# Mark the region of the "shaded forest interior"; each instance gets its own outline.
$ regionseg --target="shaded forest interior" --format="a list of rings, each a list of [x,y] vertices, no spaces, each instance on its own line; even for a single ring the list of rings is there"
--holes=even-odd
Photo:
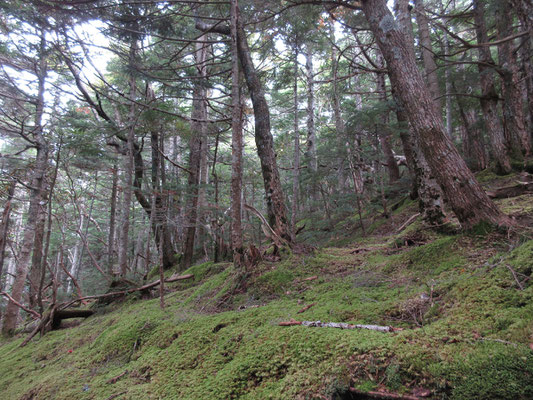
[[[32,337],[59,328],[62,319],[81,317],[92,319],[102,307],[134,297],[157,298],[162,311],[177,292],[200,284],[196,268],[222,265],[228,287],[206,309],[213,313],[230,310],[247,296],[253,296],[266,267],[283,272],[285,263],[320,258],[322,249],[349,247],[349,258],[372,252],[372,240],[382,240],[384,257],[426,246],[446,235],[495,237],[512,251],[530,239],[533,219],[529,202],[533,193],[533,6],[529,0],[414,0],[254,1],[17,0],[0,2],[0,207],[0,319],[2,335],[9,338],[25,329]],[[529,291],[531,268],[508,264],[513,290]],[[382,324],[396,335],[394,322],[363,320],[345,314],[341,327]],[[341,390],[346,398],[371,398],[374,389],[349,385]],[[294,275],[295,285],[312,285],[304,279],[324,279],[321,269]],[[428,309],[404,311],[419,326]],[[311,313],[318,301],[299,305],[303,313]],[[301,321],[291,320],[285,325],[303,329]],[[483,241],[485,255],[484,262],[494,255]]]

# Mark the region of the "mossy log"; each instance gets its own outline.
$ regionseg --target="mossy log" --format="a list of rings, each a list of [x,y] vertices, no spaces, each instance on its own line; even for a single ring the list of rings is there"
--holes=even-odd
[[[533,193],[533,183],[525,182],[521,182],[514,186],[499,188],[493,191],[487,191],[487,195],[491,198],[508,198],[515,197],[519,196],[523,194]]]

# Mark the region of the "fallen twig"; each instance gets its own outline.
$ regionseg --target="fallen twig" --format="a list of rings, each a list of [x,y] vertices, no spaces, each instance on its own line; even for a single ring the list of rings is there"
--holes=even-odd
[[[520,289],[520,290],[524,290],[524,286],[522,284],[519,280],[517,276],[515,271],[514,270],[510,265],[506,264],[506,266],[509,270],[513,276],[517,284]]]
[[[421,213],[417,213],[412,216],[403,224],[397,229],[397,232],[401,232],[404,228],[414,221],[420,214]]]
[[[404,328],[396,328],[389,326],[370,325],[356,324],[340,323],[332,322],[326,323],[319,321],[297,321],[292,319],[289,321],[285,321],[278,324],[280,326],[293,326],[300,325],[310,327],[326,327],[344,329],[364,329],[377,331],[384,332],[389,332],[400,331]]]
[[[115,399],[115,398],[127,393],[128,392],[125,391],[115,394],[112,395],[107,398],[106,400],[111,400]]]
[[[121,378],[128,373],[128,370],[125,370],[125,371],[118,375],[112,378],[105,382],[108,384],[113,384],[115,383]]]
[[[297,312],[298,314],[302,313],[306,311],[317,304],[318,303],[312,303],[304,307]]]
[[[318,276],[315,275],[315,276],[308,277],[298,281],[295,282],[298,283],[310,281],[318,279]]]

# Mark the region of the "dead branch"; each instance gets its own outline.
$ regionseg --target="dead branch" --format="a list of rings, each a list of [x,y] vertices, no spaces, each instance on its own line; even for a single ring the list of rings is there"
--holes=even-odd
[[[290,245],[287,241],[277,234],[267,221],[265,217],[254,207],[247,204],[243,204],[244,209],[248,210],[257,216],[261,221],[261,225],[263,232],[267,238],[273,240],[276,245],[281,246],[285,246],[290,247]]]
[[[40,319],[41,315],[37,312],[26,307],[12,298],[9,294],[3,291],[0,294],[1,295],[5,297],[14,304],[18,307],[35,317],[36,319]]]
[[[420,214],[421,213],[417,213],[412,216],[403,224],[399,227],[397,231],[398,233],[400,232],[417,218]]]
[[[117,382],[117,381],[128,373],[128,370],[125,370],[125,371],[118,375],[106,381],[107,384],[113,384]]]
[[[513,276],[517,284],[520,289],[520,290],[524,290],[524,286],[523,285],[519,280],[517,276],[515,271],[514,270],[510,265],[506,264],[506,266],[509,270]]]
[[[280,326],[293,326],[300,325],[310,327],[326,327],[342,329],[364,329],[377,331],[384,332],[391,332],[400,331],[404,328],[395,328],[390,326],[368,325],[354,324],[342,323],[338,323],[334,322],[324,323],[320,321],[297,321],[293,319],[289,321],[285,321],[278,324]]]
[[[304,307],[297,312],[298,314],[302,313],[306,311],[317,304],[316,302],[314,303],[312,303]]]
[[[316,275],[314,276],[308,277],[298,281],[296,282],[298,283],[310,281],[318,279],[318,276]]]

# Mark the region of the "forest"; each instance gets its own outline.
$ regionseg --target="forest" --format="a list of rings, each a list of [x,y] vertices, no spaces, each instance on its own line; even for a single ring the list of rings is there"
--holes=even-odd
[[[465,399],[533,399],[533,161],[533,4],[528,0],[0,0],[0,396],[5,399]]]

